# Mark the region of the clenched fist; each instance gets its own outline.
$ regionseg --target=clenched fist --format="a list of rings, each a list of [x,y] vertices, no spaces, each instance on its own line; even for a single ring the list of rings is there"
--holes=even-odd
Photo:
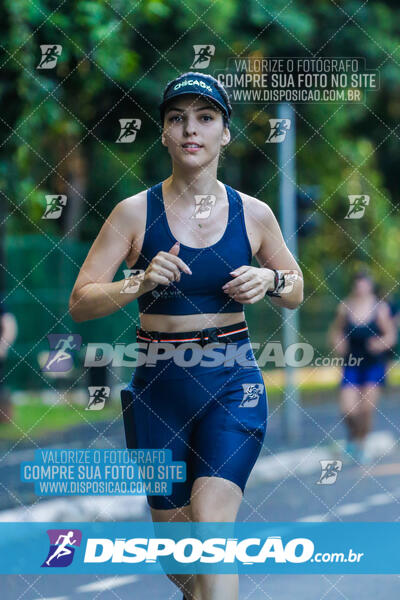
[[[182,271],[190,275],[193,273],[183,260],[178,257],[179,249],[179,242],[176,242],[168,252],[162,251],[158,252],[151,261],[145,272],[141,287],[144,292],[150,291],[154,289],[159,285],[168,285],[174,281],[180,281]]]

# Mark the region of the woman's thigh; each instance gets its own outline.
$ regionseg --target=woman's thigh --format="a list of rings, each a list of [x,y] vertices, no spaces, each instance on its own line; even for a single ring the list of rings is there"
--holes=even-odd
[[[212,484],[208,483],[205,491],[200,494],[197,483],[194,493],[203,499],[203,506],[210,506],[206,495],[223,497],[227,513],[233,514],[237,511],[247,480],[261,450],[267,426],[268,405],[266,392],[261,372],[258,368],[233,367],[207,373],[200,377],[192,377],[176,382],[163,382],[162,386],[156,381],[144,384],[137,382],[122,392],[126,428],[133,431],[132,442],[128,447],[141,448],[167,448],[172,450],[172,460],[184,461],[186,465],[186,481],[173,483],[171,496],[149,496],[148,501],[150,508],[159,511],[157,516],[167,519],[176,514],[182,517],[182,509],[188,506],[193,495],[194,482],[199,479],[214,480]]]
[[[219,505],[229,515],[236,513],[243,495],[249,475],[261,451],[267,427],[268,407],[267,396],[261,372],[258,368],[239,368],[229,369],[219,374],[212,402],[195,424],[192,435],[192,442],[196,450],[193,467],[194,483],[191,496],[192,509],[195,510],[193,502],[200,498],[199,503],[205,507],[214,506],[216,510]]]

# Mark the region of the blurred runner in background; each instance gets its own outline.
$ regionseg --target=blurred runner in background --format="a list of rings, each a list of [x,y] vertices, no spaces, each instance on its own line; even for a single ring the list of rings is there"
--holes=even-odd
[[[397,332],[394,320],[388,303],[378,298],[373,280],[364,269],[355,275],[350,293],[338,306],[336,317],[329,331],[329,341],[334,351],[344,358],[344,364],[339,399],[340,409],[348,430],[346,450],[356,461],[362,464],[366,462],[365,447],[366,438],[372,427],[373,412],[377,405],[381,388],[385,383],[385,374],[388,352],[397,342]]]

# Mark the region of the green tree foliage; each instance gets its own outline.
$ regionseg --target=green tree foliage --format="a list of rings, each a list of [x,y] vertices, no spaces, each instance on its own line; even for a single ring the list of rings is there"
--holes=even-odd
[[[321,196],[314,209],[320,214],[319,229],[300,243],[300,261],[309,284],[323,292],[344,282],[358,263],[367,262],[388,291],[395,286],[399,273],[397,251],[399,234],[397,168],[399,149],[400,80],[399,11],[395,2],[320,1],[300,2],[254,0],[211,3],[205,0],[146,0],[135,2],[98,0],[57,3],[47,0],[3,0],[0,84],[2,104],[1,188],[9,205],[8,232],[63,235],[91,241],[116,202],[168,176],[170,159],[161,144],[157,105],[165,82],[190,68],[195,43],[215,44],[216,52],[208,72],[226,67],[227,58],[248,56],[365,57],[367,68],[380,70],[380,91],[368,92],[366,101],[359,104],[297,104],[297,185],[320,185]],[[220,177],[237,188],[267,201],[277,213],[278,175],[276,145],[265,144],[269,118],[276,116],[276,105],[235,104],[231,143],[221,163]],[[71,203],[64,219],[52,222],[42,222],[45,194],[66,193]],[[368,193],[372,199],[363,220],[345,220],[349,194]],[[142,126],[134,144],[115,144],[119,131],[119,119],[129,117],[141,118]],[[37,70],[41,44],[61,44],[62,53],[54,70]]]

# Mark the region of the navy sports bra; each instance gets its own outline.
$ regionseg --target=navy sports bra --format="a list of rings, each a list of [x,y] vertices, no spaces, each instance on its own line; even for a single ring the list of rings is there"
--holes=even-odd
[[[252,252],[245,225],[242,201],[238,192],[225,183],[229,204],[228,224],[223,235],[216,243],[204,248],[193,248],[180,243],[179,257],[191,268],[192,276],[181,271],[181,281],[173,282],[168,286],[159,284],[154,290],[142,295],[138,299],[140,313],[155,314],[182,315],[195,314],[237,312],[243,311],[244,305],[232,299],[221,289],[224,284],[233,279],[229,272],[243,265],[250,265],[252,260]],[[141,252],[136,264],[130,268],[146,270],[153,257],[161,250],[168,252],[176,241],[169,227],[164,206],[161,182],[147,190],[147,212],[146,229]]]
[[[368,322],[364,324],[357,324],[352,321],[347,310],[346,313],[346,323],[344,333],[348,340],[349,344],[349,351],[347,357],[351,354],[355,357],[362,357],[363,359],[361,365],[368,363],[379,362],[384,359],[385,353],[373,354],[369,352],[366,343],[369,338],[380,335],[382,333],[378,324],[376,315],[377,311],[377,307],[375,307]]]

